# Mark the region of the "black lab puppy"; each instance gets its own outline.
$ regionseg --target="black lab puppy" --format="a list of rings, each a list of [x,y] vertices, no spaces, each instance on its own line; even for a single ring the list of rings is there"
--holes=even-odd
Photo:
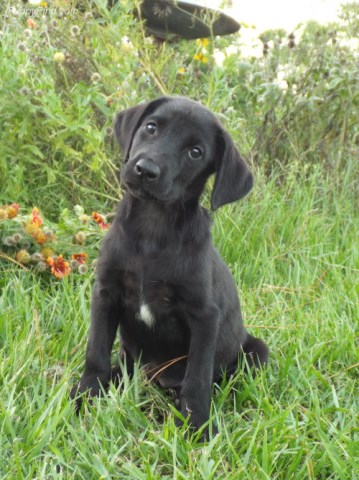
[[[163,97],[121,112],[115,120],[115,132],[125,157],[121,180],[126,193],[119,205],[114,221],[103,243],[97,269],[97,278],[93,291],[90,331],[86,355],[85,369],[79,385],[72,390],[73,398],[86,391],[89,396],[100,395],[102,385],[105,389],[112,377],[110,360],[113,343],[119,328],[123,358],[130,373],[134,362],[139,359],[151,372],[158,371],[157,379],[162,387],[175,389],[178,393],[179,410],[185,418],[189,415],[192,426],[197,429],[208,421],[212,383],[220,379],[224,372],[230,373],[235,370],[241,357],[246,356],[247,365],[257,367],[267,362],[268,348],[264,342],[250,335],[244,327],[235,284],[227,267],[212,244],[209,213],[198,202],[209,175],[216,174],[211,200],[212,210],[239,199],[252,189],[253,177],[234,145],[232,140],[212,113],[196,102],[180,97]],[[77,407],[81,402],[81,397],[77,397]]]

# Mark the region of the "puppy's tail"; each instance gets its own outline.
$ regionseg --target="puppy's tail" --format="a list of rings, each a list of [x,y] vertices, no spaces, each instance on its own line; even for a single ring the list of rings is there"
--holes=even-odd
[[[252,336],[248,334],[246,341],[242,346],[243,351],[249,368],[259,368],[267,364],[269,356],[269,349],[265,342],[258,338]]]

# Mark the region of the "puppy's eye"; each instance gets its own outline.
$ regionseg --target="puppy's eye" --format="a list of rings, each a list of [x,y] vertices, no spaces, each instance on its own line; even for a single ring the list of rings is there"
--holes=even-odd
[[[200,147],[196,146],[189,150],[189,157],[192,159],[198,159],[202,157],[202,149]]]
[[[149,122],[145,127],[146,131],[151,135],[153,135],[156,131],[157,128],[155,123],[153,122]]]

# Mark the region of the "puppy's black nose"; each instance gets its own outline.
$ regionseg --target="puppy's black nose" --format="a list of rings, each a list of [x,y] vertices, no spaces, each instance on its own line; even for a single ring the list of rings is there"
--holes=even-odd
[[[151,181],[156,180],[159,176],[161,172],[160,167],[153,162],[153,161],[149,159],[145,158],[141,159],[136,163],[134,168],[135,172],[138,176],[141,176],[146,179]]]

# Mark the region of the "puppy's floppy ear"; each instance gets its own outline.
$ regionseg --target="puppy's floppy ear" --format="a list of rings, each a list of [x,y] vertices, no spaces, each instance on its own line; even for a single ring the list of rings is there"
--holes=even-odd
[[[113,124],[115,135],[124,154],[125,162],[128,160],[129,154],[131,149],[133,137],[137,129],[140,125],[144,118],[154,112],[154,111],[159,105],[168,100],[167,97],[160,97],[158,99],[140,104],[136,106],[125,110],[117,114],[114,119]]]
[[[211,199],[211,207],[213,211],[225,204],[238,200],[247,194],[251,189],[253,185],[253,176],[243,159],[242,159],[229,134],[220,127],[217,139],[218,147],[215,168],[215,181]]]

